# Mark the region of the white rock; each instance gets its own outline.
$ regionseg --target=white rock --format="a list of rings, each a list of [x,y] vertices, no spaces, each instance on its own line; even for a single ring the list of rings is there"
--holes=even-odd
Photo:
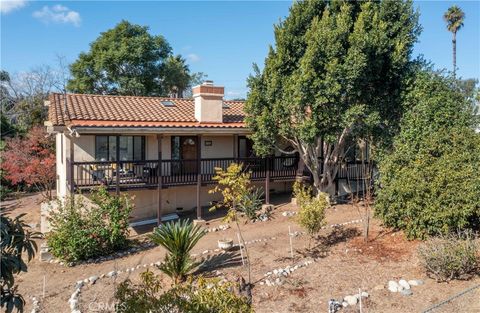
[[[344,302],[345,300],[349,305],[353,305],[357,304],[358,300],[357,297],[353,296],[347,296],[344,298]]]
[[[410,286],[417,286],[422,285],[425,283],[421,280],[409,280],[408,283]]]
[[[98,276],[94,276],[96,275],[89,277],[89,279],[88,279],[91,284],[93,284],[98,280]]]
[[[402,289],[401,294],[405,296],[409,296],[413,294],[413,293],[410,289],[406,289],[404,290],[403,291]]]
[[[398,287],[400,287],[396,281],[389,281],[388,284],[388,290],[392,292],[399,292]]]
[[[273,272],[274,275],[277,275],[278,274],[278,270],[276,269],[274,269]]]
[[[365,292],[361,292],[361,297],[368,298],[369,296],[369,294],[368,293],[364,291]]]
[[[116,271],[112,271],[106,274],[108,275],[105,276],[110,277],[114,277],[118,274],[117,273]]]
[[[406,289],[402,286],[400,284],[397,289],[399,293],[400,292],[404,290]]]
[[[402,279],[399,281],[399,285],[403,287],[403,288],[408,290],[409,288],[410,290],[410,286],[409,284],[406,280]]]
[[[89,279],[87,278],[82,281],[85,283],[89,283]]]
[[[77,309],[78,301],[79,300],[74,299],[76,300],[69,300],[70,305],[70,309],[73,310]]]

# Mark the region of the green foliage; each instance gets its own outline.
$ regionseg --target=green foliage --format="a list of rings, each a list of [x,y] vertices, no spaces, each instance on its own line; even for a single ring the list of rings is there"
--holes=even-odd
[[[438,281],[449,281],[453,279],[468,279],[474,276],[480,268],[480,247],[477,238],[469,231],[455,235],[451,234],[429,239],[419,247],[418,253],[422,265],[428,274]]]
[[[27,266],[26,262],[22,257],[26,257],[28,262],[33,258],[37,250],[37,246],[34,239],[42,237],[40,233],[28,231],[29,226],[23,220],[24,213],[12,219],[2,213],[0,217],[0,227],[1,239],[0,243],[1,249],[1,277],[0,281],[1,287],[1,306],[7,312],[12,312],[15,310],[22,312],[25,302],[22,295],[18,294],[15,284],[15,275],[21,272],[27,272]]]
[[[93,194],[91,198],[93,205],[86,205],[84,201],[80,198],[76,198],[74,203],[67,198],[62,205],[61,201],[58,202],[58,209],[51,213],[51,224],[52,230],[47,236],[47,241],[53,255],[67,261],[72,261],[83,260],[101,255],[105,255],[128,246],[128,221],[132,208],[131,200],[124,195],[118,197],[110,194],[105,188],[100,188]]]
[[[388,226],[404,230],[409,238],[424,238],[428,235],[435,235],[461,229],[478,227],[480,218],[480,156],[480,137],[475,131],[473,104],[457,86],[455,82],[436,74],[428,72],[420,72],[405,96],[406,105],[410,108],[401,123],[401,131],[394,141],[393,151],[384,156],[379,164],[380,178],[379,189],[375,205],[375,213]]]
[[[311,187],[301,183],[301,182],[296,181],[293,186],[293,194],[296,199],[298,207],[302,208],[301,207],[311,201],[312,197],[312,189]]]
[[[275,46],[270,49],[262,72],[255,66],[255,74],[248,79],[249,91],[245,107],[248,116],[246,122],[253,132],[252,137],[257,154],[269,155],[278,138],[287,139],[299,153],[305,164],[313,172],[315,188],[322,191],[317,180],[331,184],[334,178],[327,175],[322,177],[317,155],[323,138],[326,164],[335,164],[341,156],[347,135],[361,137],[372,136],[374,145],[379,145],[396,131],[396,123],[401,115],[402,109],[399,96],[402,89],[404,79],[410,72],[410,55],[419,33],[418,14],[414,12],[411,1],[295,1],[291,7],[289,16],[275,27]],[[333,176],[337,172],[333,169],[325,169]]]
[[[219,284],[218,280],[212,279],[205,279],[201,277],[194,282],[190,281],[175,286],[167,291],[163,289],[160,279],[151,272],[148,271],[141,274],[141,282],[138,284],[134,284],[129,280],[122,282],[116,289],[115,297],[118,302],[116,306],[116,312],[130,312],[147,313],[151,312],[168,313],[172,312],[185,313],[191,312],[206,313],[245,313],[254,312],[247,299],[243,297],[235,295],[232,291],[236,285],[232,283]]]
[[[168,252],[166,256],[163,264],[159,266],[159,269],[173,279],[175,284],[185,281],[187,275],[198,266],[198,263],[194,262],[190,256],[190,252],[198,242],[198,241],[207,233],[198,226],[194,226],[189,220],[181,220],[183,221],[169,222],[154,229],[153,233],[150,236],[153,242],[166,248]]]
[[[213,209],[225,207],[229,210],[225,219],[228,222],[237,220],[237,213],[241,213],[250,219],[255,219],[257,215],[253,213],[259,209],[256,208],[260,195],[251,195],[255,192],[250,180],[250,173],[244,172],[242,164],[231,163],[226,170],[219,168],[215,168],[216,174],[213,178],[217,183],[213,189],[209,190],[209,193],[215,193],[219,192],[223,195],[223,200],[210,209]]]
[[[450,32],[455,33],[464,25],[464,21],[465,15],[463,11],[458,6],[454,5],[447,10],[444,15],[444,19],[447,24],[447,28]]]
[[[300,210],[298,212],[297,221],[300,226],[304,228],[308,235],[313,238],[319,233],[321,229],[325,224],[325,211],[329,206],[328,195],[324,193],[320,193],[317,197],[308,197],[306,192],[307,188],[303,187],[298,188],[302,191],[303,194],[301,198]]]
[[[238,205],[239,211],[243,213],[249,220],[253,220],[257,219],[258,215],[258,211],[262,208],[263,199],[263,191],[260,189],[252,189],[250,192],[243,194]]]
[[[90,51],[86,53],[81,53],[77,61],[71,65],[72,79],[68,82],[67,89],[73,92],[99,94],[112,94],[146,96],[167,96],[173,93],[181,96],[187,87],[191,87],[191,82],[196,79],[196,74],[190,72],[189,68],[182,56],[173,56],[171,47],[162,35],[150,35],[148,28],[122,21],[113,28],[102,33],[90,46]]]

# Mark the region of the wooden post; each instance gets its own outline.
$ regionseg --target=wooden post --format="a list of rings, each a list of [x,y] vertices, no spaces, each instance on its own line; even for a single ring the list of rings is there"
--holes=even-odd
[[[120,136],[117,135],[116,138],[116,195],[118,196],[120,193],[120,151]]]
[[[201,146],[202,148],[201,139],[201,135],[197,135],[197,161],[196,159],[197,165],[197,183],[196,196],[197,216],[197,220],[201,220],[202,219],[201,198],[201,187],[202,179],[201,174],[202,176],[201,165]]]
[[[235,161],[235,163],[238,163],[238,134],[234,134],[233,137],[233,157]]]
[[[74,141],[73,143],[74,138],[72,135],[70,138],[70,143],[69,147],[70,147],[69,167],[69,176],[70,182],[69,181],[70,192],[70,197],[72,208],[74,205],[75,188],[74,173]]]
[[[269,194],[270,188],[270,163],[272,159],[271,157],[267,157],[265,160],[266,164],[266,168],[265,187],[265,204],[270,204],[270,192]]]
[[[158,155],[157,174],[158,181],[157,190],[158,197],[157,202],[158,200],[157,215],[157,225],[159,225],[163,222],[161,221],[162,213],[162,181],[163,183],[162,174],[162,136],[161,134],[157,134]]]

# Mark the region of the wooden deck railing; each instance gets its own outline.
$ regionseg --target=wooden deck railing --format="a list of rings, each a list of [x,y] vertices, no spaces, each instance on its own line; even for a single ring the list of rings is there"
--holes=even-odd
[[[217,158],[182,160],[163,160],[125,161],[102,161],[74,162],[72,172],[75,189],[90,188],[101,185],[105,185],[109,188],[119,188],[126,189],[155,187],[159,185],[159,180],[161,176],[161,186],[166,187],[197,184],[200,178],[202,184],[214,184],[215,168],[221,168],[225,169],[234,162],[243,164],[244,170],[250,172],[252,181],[261,181],[267,179],[274,181],[286,181],[295,179],[298,167],[298,159],[294,156],[279,156],[267,158]]]

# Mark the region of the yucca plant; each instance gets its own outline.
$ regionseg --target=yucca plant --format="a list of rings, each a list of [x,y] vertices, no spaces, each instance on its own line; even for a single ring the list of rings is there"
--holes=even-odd
[[[170,277],[171,277],[175,284],[185,281],[187,275],[199,265],[199,262],[194,262],[190,255],[191,250],[206,233],[205,231],[198,226],[194,226],[190,221],[186,220],[174,222],[169,222],[154,229],[153,233],[150,236],[153,242],[166,248],[168,251],[163,264],[159,266],[159,269]]]

